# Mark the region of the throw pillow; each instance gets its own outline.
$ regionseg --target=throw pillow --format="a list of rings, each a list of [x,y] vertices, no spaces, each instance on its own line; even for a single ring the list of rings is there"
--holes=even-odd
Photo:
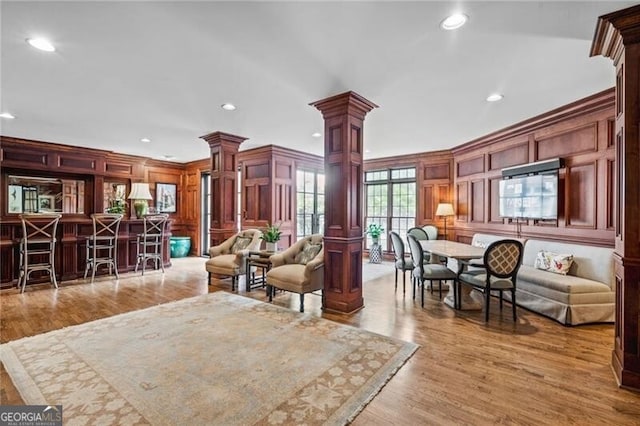
[[[294,261],[298,264],[306,265],[309,262],[314,258],[315,258],[322,248],[322,244],[314,244],[307,242],[304,246],[302,250],[295,256]]]
[[[478,240],[479,241],[475,241],[472,245],[475,247],[483,248],[487,248],[488,244],[486,242]]]
[[[235,254],[236,253],[248,247],[252,240],[252,238],[246,237],[238,236],[234,242],[231,249],[231,253]]]
[[[564,275],[567,274],[573,262],[573,255],[567,254],[560,254],[543,250],[540,250],[537,255],[534,266],[535,268]]]

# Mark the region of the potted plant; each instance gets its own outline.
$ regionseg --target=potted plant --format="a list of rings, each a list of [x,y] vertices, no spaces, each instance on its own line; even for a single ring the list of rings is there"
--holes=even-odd
[[[272,252],[277,251],[277,241],[279,241],[282,233],[278,225],[268,224],[266,228],[261,232],[263,232],[261,238],[266,244],[266,250]]]
[[[112,200],[111,199],[110,206],[106,209],[107,213],[116,214],[124,214],[126,210],[126,204],[125,200],[117,198]]]
[[[378,244],[380,236],[384,230],[384,229],[380,224],[374,223],[370,223],[368,226],[366,233],[370,235],[372,240],[373,244]]]

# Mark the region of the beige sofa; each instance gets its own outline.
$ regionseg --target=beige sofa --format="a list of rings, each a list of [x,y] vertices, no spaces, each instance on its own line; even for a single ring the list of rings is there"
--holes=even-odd
[[[517,305],[554,319],[565,325],[574,325],[601,322],[614,322],[615,300],[613,249],[607,248],[532,239],[519,239],[524,245],[523,261],[518,273],[516,288],[516,301]],[[563,275],[534,268],[537,253],[541,250],[549,251],[560,254],[569,254],[575,257],[567,275]],[[485,247],[493,241],[510,237],[479,233],[474,235],[471,245]],[[505,293],[504,298],[510,301],[512,295]]]
[[[598,322],[613,322],[615,311],[615,285],[613,255],[613,249],[607,248],[529,239],[524,246],[523,263],[518,273],[516,299],[518,305],[552,318],[566,325],[573,325]],[[536,255],[541,250],[574,255],[573,263],[566,276],[534,268]],[[508,300],[509,295],[505,295]]]

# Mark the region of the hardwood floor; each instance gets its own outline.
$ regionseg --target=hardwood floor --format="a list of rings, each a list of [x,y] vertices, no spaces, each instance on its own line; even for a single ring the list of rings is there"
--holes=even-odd
[[[440,302],[436,294],[428,296],[423,310],[418,300],[412,301],[410,292],[394,291],[393,270],[390,264],[389,274],[364,284],[365,308],[353,316],[323,314],[320,308],[320,296],[307,295],[304,310],[332,320],[420,344],[420,348],[355,420],[354,425],[424,424],[625,425],[640,425],[640,394],[617,388],[610,366],[613,332],[613,325],[594,325],[567,327],[528,311],[518,309],[518,323],[512,323],[510,304],[500,314],[497,303],[493,303],[491,321],[485,325],[482,313],[454,311]],[[214,280],[213,285],[207,286],[203,258],[173,259],[173,266],[163,275],[157,272],[121,275],[119,282],[99,277],[93,285],[83,281],[63,283],[57,291],[46,285],[30,288],[22,295],[12,289],[0,292],[0,341],[4,342],[159,304],[216,291],[230,291],[230,280]],[[21,400],[3,367],[0,373],[0,404],[22,404]],[[298,298],[296,294],[278,293],[274,300],[274,304],[298,309]],[[240,294],[266,301],[264,290],[245,291],[241,280]]]

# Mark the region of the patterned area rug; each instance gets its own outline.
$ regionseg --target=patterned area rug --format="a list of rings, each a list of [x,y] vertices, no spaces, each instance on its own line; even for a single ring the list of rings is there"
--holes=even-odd
[[[196,424],[234,425],[239,424],[345,424],[352,420],[417,349],[418,345],[397,340],[232,294],[218,292],[95,321],[0,345],[0,357],[26,404],[63,405],[64,425],[85,424],[153,424],[157,425]]]

